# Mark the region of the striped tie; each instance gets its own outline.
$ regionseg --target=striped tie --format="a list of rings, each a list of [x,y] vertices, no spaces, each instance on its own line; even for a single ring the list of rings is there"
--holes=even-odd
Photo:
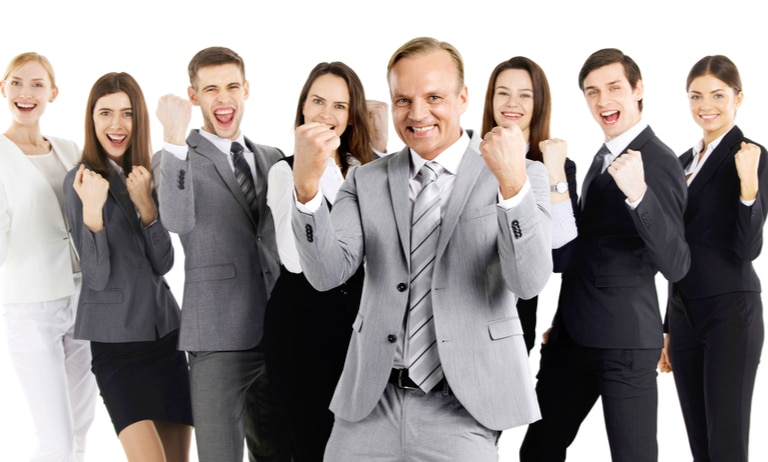
[[[411,281],[409,297],[408,329],[409,377],[426,393],[442,380],[443,376],[437,349],[431,294],[431,286],[437,241],[439,234],[441,218],[439,190],[436,181],[437,176],[442,172],[442,166],[433,162],[428,162],[421,169],[419,173],[422,183],[422,188],[414,203],[412,217],[411,242]]]
[[[255,215],[258,215],[257,195],[250,168],[245,159],[243,154],[244,148],[239,142],[233,142],[231,146],[231,151],[233,159],[234,171],[236,180],[240,187],[250,208]]]

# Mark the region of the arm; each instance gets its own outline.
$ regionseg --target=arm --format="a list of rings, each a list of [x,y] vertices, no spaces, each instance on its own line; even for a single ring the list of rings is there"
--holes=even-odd
[[[109,182],[96,173],[88,170],[81,164],[79,168],[70,172],[65,178],[64,185],[64,205],[73,240],[80,257],[84,285],[94,290],[103,290],[109,281],[111,270],[107,231],[103,222],[103,207],[106,202],[109,186]]]
[[[669,282],[676,282],[686,275],[690,264],[690,252],[685,237],[685,229],[683,215],[687,198],[687,188],[681,166],[675,158],[663,151],[653,153],[658,157],[652,162],[644,162],[640,152],[630,150],[625,154],[619,157],[609,166],[608,171],[627,198],[629,202],[640,201],[634,209],[627,205],[636,229],[643,240],[653,262]],[[646,164],[649,170],[645,173]]]
[[[191,165],[184,136],[187,127],[191,118],[191,102],[173,95],[166,95],[160,98],[156,113],[163,127],[165,148],[155,156],[160,156],[160,178],[158,192],[160,214],[167,229],[173,232],[181,234],[191,231],[195,224],[194,190],[193,186]]]
[[[131,172],[126,179],[127,190],[130,198],[138,212],[144,240],[147,247],[147,256],[156,274],[163,275],[172,268],[174,255],[169,233],[160,224],[157,209],[157,205],[154,193],[154,183],[151,173],[145,168],[141,166],[134,166]]]
[[[739,209],[734,242],[734,252],[744,261],[751,261],[757,258],[761,251],[763,240],[763,229],[768,209],[768,169],[766,165],[768,154],[762,146],[742,141],[741,148],[734,158],[740,185],[740,199],[737,205]],[[744,201],[754,200],[750,205],[745,205]]]
[[[570,193],[576,187],[570,188],[571,178],[575,182],[575,164],[567,159],[567,145],[564,140],[556,139],[540,141],[539,147],[542,153],[543,161],[548,173],[550,186],[565,182],[569,186],[564,193],[549,190],[552,206],[553,239],[552,244],[553,249],[560,248],[577,237],[577,231],[573,205],[574,201]]]
[[[5,193],[4,186],[0,183],[0,265],[1,267],[7,257],[7,253],[9,244],[9,237],[11,222],[11,217],[8,208],[7,198]]]
[[[577,240],[575,238],[558,248],[553,248],[553,271],[560,273],[565,272],[573,267],[576,258]],[[569,191],[570,202],[574,217],[574,224],[576,227],[576,237],[578,237],[578,227],[576,224],[578,215],[580,211],[578,207],[578,194],[576,176],[576,167],[574,161],[566,160],[565,165],[566,174]]]
[[[291,223],[292,210],[295,209],[293,191],[294,191],[293,172],[288,162],[283,161],[274,163],[269,172],[267,185],[267,203],[273,217],[277,242],[277,248],[281,264],[291,272],[298,273],[302,272]]]

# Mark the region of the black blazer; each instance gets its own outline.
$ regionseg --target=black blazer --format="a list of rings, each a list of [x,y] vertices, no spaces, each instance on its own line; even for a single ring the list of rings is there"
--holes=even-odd
[[[555,326],[560,319],[573,340],[584,346],[600,348],[623,349],[661,348],[663,344],[662,325],[655,283],[655,275],[659,270],[670,281],[680,280],[689,269],[690,255],[683,231],[683,216],[687,193],[683,171],[673,152],[647,127],[628,145],[628,149],[641,151],[648,189],[638,207],[633,210],[625,203],[626,198],[607,171],[597,175],[587,189],[588,200],[583,209],[577,211],[578,238],[553,253],[555,269],[563,274]]]
[[[687,275],[673,286],[688,298],[705,298],[730,292],[761,292],[761,285],[752,263],[760,253],[763,241],[763,227],[768,209],[768,174],[766,149],[760,145],[761,155],[758,167],[759,188],[757,198],[752,206],[746,207],[740,200],[740,186],[733,156],[740,150],[742,141],[754,143],[745,137],[738,127],[733,127],[711,154],[689,186],[688,204],[685,211],[685,233],[691,255],[691,268]],[[679,157],[684,168],[693,160],[693,149]]]

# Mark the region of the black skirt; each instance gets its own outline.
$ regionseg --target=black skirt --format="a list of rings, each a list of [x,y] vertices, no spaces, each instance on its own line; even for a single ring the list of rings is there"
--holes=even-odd
[[[100,392],[117,434],[129,425],[142,420],[154,420],[193,425],[192,417],[188,365],[184,351],[177,351],[178,337],[178,329],[155,341],[112,343],[91,342],[92,367]]]

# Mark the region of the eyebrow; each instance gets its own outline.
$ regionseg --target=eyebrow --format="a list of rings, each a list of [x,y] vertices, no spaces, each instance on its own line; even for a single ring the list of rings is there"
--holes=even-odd
[[[503,85],[498,85],[494,88],[497,89],[504,89],[509,90],[511,91],[512,89]],[[533,92],[533,89],[526,88],[522,88],[518,90],[521,91],[528,91]]]

